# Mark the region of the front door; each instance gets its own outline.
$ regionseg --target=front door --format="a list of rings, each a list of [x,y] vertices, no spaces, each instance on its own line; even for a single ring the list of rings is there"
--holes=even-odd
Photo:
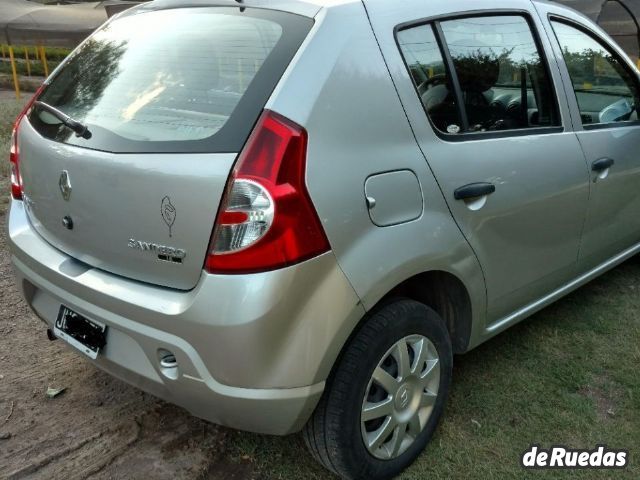
[[[593,268],[640,241],[640,124],[637,110],[640,105],[639,77],[635,68],[619,49],[615,48],[596,32],[592,31],[576,17],[570,18],[551,17],[550,27],[558,41],[559,53],[565,60],[562,70],[567,79],[567,95],[572,109],[578,137],[591,170],[591,193],[587,223],[585,227],[580,256],[580,269],[587,270]]]

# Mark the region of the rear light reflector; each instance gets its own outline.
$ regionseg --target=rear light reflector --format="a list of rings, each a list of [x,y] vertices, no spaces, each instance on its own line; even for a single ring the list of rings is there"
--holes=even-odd
[[[23,187],[19,164],[20,162],[20,158],[18,140],[18,132],[21,120],[26,116],[43,89],[45,85],[39,86],[39,88],[16,119],[14,123],[11,136],[10,153],[9,159],[10,163],[11,181],[11,193],[13,198],[20,201],[23,197]]]
[[[17,140],[17,130],[15,126],[11,134],[10,155],[9,157],[10,165],[11,193],[13,198],[18,200],[22,199],[23,194],[22,189],[22,182],[19,170],[19,160]]]
[[[205,267],[208,272],[225,274],[260,272],[288,266],[316,256],[329,250],[329,244],[306,187],[305,179],[307,134],[303,128],[275,112],[265,110],[260,118],[239,158],[230,178],[217,218]]]

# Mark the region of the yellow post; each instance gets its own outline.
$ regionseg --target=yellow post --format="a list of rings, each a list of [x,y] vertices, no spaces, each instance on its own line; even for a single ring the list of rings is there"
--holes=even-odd
[[[40,53],[40,57],[42,61],[43,66],[45,75],[45,77],[48,77],[49,75],[48,65],[47,62],[45,50],[43,46],[39,46]]]
[[[8,48],[9,49],[9,53],[12,70],[14,85],[16,96],[16,97],[19,101],[20,98],[20,87],[19,85],[17,73],[15,60],[13,50],[13,48],[10,44]]]
[[[30,78],[31,76],[31,71],[29,55],[27,47],[24,47],[25,57],[27,72],[27,74]]]
[[[640,57],[637,62],[637,66],[639,70],[640,68]]]

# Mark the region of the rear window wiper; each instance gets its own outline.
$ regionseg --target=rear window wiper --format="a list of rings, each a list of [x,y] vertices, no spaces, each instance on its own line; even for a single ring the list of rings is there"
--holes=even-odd
[[[36,101],[34,105],[49,113],[61,121],[61,123],[76,133],[77,136],[86,139],[90,139],[92,135],[87,126],[75,120],[56,108],[42,101]]]

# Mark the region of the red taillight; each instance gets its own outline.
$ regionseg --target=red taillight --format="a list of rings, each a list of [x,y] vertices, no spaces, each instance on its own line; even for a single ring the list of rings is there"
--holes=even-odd
[[[23,190],[22,179],[20,174],[19,163],[18,131],[20,123],[40,94],[44,86],[42,84],[25,107],[15,120],[11,136],[10,155],[9,159],[11,171],[11,194],[14,199],[21,200],[23,196]]]
[[[19,170],[19,158],[17,140],[17,127],[14,127],[11,135],[10,154],[9,159],[10,163],[11,181],[11,194],[14,199],[21,200],[22,198],[22,182]]]
[[[248,273],[270,270],[294,264],[328,251],[330,247],[305,185],[305,172],[307,141],[306,130],[275,112],[265,110],[253,131],[231,175],[215,226],[205,267],[209,273]]]

